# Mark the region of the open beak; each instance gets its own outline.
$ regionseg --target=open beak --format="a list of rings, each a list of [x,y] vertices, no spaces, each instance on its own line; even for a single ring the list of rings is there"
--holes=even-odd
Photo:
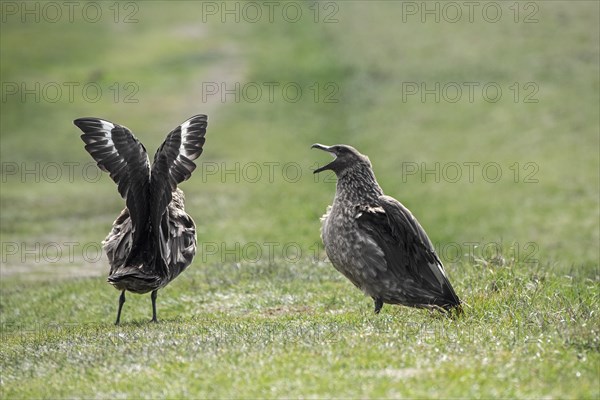
[[[334,156],[335,157],[337,156],[336,155],[331,146],[327,146],[320,144],[312,144],[311,148],[314,148],[322,150],[328,152]],[[330,163],[313,171],[314,174],[319,173],[325,170],[331,169],[331,166],[335,160]]]

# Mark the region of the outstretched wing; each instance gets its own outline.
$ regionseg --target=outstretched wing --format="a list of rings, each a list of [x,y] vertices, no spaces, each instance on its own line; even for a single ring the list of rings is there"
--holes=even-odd
[[[189,119],[169,133],[163,143],[156,152],[152,168],[152,180],[153,189],[163,188],[169,187],[168,194],[174,191],[178,184],[188,179],[196,167],[194,160],[199,157],[203,150],[203,146],[205,142],[205,136],[207,124],[207,115],[197,115]]]
[[[80,118],[73,122],[84,133],[80,136],[85,143],[85,148],[98,164],[99,168],[108,173],[112,179],[118,186],[118,191],[125,200],[131,217],[134,235],[132,243],[137,243],[137,241],[145,231],[144,227],[148,217],[148,193],[150,178],[150,171],[148,155],[144,147],[128,128],[108,121],[96,118]]]
[[[430,240],[421,226],[408,209],[404,207],[401,203],[389,196],[379,196],[379,207],[368,209],[361,213],[357,220],[359,227],[372,237],[384,253],[387,267],[399,281],[410,283],[410,287],[406,287],[408,293],[412,293],[415,302],[443,307],[447,309],[459,305],[460,301],[453,289],[446,275],[441,261],[438,257]]]
[[[162,220],[168,205],[172,199],[173,193],[178,184],[188,179],[196,167],[193,161],[201,155],[205,141],[207,115],[195,115],[169,133],[155,155],[151,173],[151,217],[157,241],[164,242],[168,235],[168,227]],[[160,235],[163,235],[162,241]]]
[[[207,115],[197,115],[189,119],[169,133],[164,141],[155,154],[151,175],[153,202],[153,210],[158,209],[164,211],[172,198],[172,192],[176,189],[178,184],[188,179],[196,167],[194,160],[199,157],[203,150],[207,123]]]

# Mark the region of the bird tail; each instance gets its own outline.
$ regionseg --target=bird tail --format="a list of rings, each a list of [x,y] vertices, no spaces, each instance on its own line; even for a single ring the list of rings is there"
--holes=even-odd
[[[152,290],[160,288],[161,279],[155,274],[149,274],[143,271],[140,266],[128,266],[119,268],[112,272],[108,277],[107,281],[116,288],[120,290],[126,289],[135,293],[146,293]]]

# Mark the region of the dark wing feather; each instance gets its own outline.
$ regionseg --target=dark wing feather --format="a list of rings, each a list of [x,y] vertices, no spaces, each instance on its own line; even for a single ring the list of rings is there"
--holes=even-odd
[[[188,179],[196,167],[193,161],[201,155],[205,141],[207,115],[197,115],[189,119],[169,133],[155,155],[151,173],[151,181],[152,225],[161,229],[155,229],[156,240],[163,243],[168,237],[168,224],[162,221],[168,205],[172,199],[173,193],[178,184]]]
[[[397,279],[412,284],[407,288],[407,293],[412,292],[412,302],[435,305],[445,308],[450,308],[460,304],[458,297],[455,293],[446,275],[441,262],[437,255],[431,242],[424,230],[408,209],[404,207],[401,203],[389,196],[379,196],[379,207],[367,209],[357,218],[358,226],[371,236],[384,252],[387,266]]]
[[[178,184],[188,179],[196,167],[194,160],[199,157],[203,150],[203,146],[205,142],[205,136],[207,124],[207,115],[198,115],[189,119],[169,133],[161,146],[160,146],[155,155],[151,173],[153,194],[157,195],[162,199],[158,204],[163,205],[163,209],[170,203],[172,196],[172,192],[176,189]]]
[[[126,201],[126,205],[131,216],[134,235],[132,242],[136,243],[144,233],[148,217],[148,193],[150,174],[149,159],[144,147],[128,128],[105,120],[94,118],[80,118],[73,122],[84,133],[80,136],[85,143],[85,148],[94,159],[102,170],[108,172],[113,181],[118,185],[118,191]]]

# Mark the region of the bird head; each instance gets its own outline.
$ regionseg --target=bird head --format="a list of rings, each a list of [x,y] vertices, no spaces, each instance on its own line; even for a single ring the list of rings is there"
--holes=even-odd
[[[335,157],[333,161],[326,165],[315,170],[314,173],[318,173],[327,170],[332,170],[338,176],[348,169],[359,168],[364,168],[371,169],[371,164],[369,158],[359,152],[353,147],[346,145],[339,145],[327,146],[320,144],[313,144],[311,148],[316,148],[330,153]]]

